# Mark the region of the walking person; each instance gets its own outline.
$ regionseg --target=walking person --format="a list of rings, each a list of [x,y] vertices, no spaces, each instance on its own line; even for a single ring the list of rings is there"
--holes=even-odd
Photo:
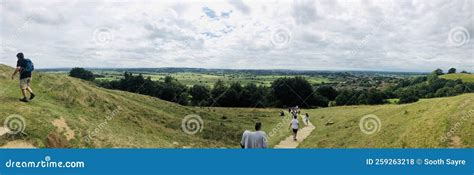
[[[248,131],[249,130],[244,131],[241,142],[240,143],[241,147],[245,149],[252,148],[267,148],[268,146],[267,140],[267,136],[265,132],[260,130],[262,126],[261,122],[257,122],[255,125],[255,130],[254,132]]]
[[[307,112],[304,117],[304,121],[306,125],[309,125],[309,115]]]
[[[296,115],[295,117],[294,115],[294,117],[291,122],[289,126],[289,128],[291,128],[293,132],[293,140],[296,141],[297,141],[297,134],[299,127],[299,122]]]
[[[14,79],[16,74],[18,73],[20,74],[20,78],[19,83],[23,97],[19,100],[23,102],[28,102],[29,100],[33,100],[35,97],[35,93],[34,95],[33,91],[30,86],[31,79],[32,75],[32,71],[34,70],[34,66],[31,60],[29,59],[24,58],[23,52],[22,54],[21,52],[16,55],[18,60],[17,63],[16,68],[11,78]],[[26,95],[28,91],[30,95],[28,99]]]
[[[285,116],[285,114],[283,110],[281,111],[280,112],[280,116],[283,117]]]

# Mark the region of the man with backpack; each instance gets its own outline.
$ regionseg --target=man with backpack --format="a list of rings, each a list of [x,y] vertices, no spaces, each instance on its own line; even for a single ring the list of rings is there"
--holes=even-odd
[[[16,74],[20,72],[20,80],[19,82],[21,90],[23,97],[20,101],[25,102],[27,102],[35,97],[35,95],[32,90],[30,86],[32,71],[34,70],[34,66],[31,60],[29,59],[25,59],[23,53],[22,54],[21,52],[16,55],[18,59],[15,71],[12,75],[12,80],[14,79]],[[29,100],[26,95],[27,91],[31,94]]]

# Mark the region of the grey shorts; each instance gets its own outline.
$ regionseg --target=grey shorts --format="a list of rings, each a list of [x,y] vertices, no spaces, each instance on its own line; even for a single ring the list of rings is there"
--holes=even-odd
[[[29,78],[20,79],[19,84],[20,84],[20,88],[23,89],[28,89],[26,88],[30,86],[31,78],[32,77],[27,77]]]

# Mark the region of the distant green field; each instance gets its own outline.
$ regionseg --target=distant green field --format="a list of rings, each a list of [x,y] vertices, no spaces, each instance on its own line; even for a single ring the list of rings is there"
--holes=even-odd
[[[446,74],[441,76],[441,78],[452,80],[455,80],[460,79],[464,82],[474,82],[474,74],[458,73],[454,74]]]
[[[162,80],[165,76],[169,75],[175,78],[180,82],[188,86],[192,86],[196,84],[203,84],[212,87],[216,81],[221,80],[228,84],[232,82],[238,82],[244,85],[250,83],[254,83],[261,86],[270,86],[272,82],[276,79],[284,77],[294,77],[294,75],[289,76],[281,75],[256,75],[240,73],[227,73],[223,74],[207,73],[181,72],[177,73],[141,73],[145,77],[151,77],[152,80]],[[123,73],[119,72],[109,71],[95,71],[93,73],[106,76],[102,78],[98,78],[98,80],[112,80],[121,78]],[[329,79],[321,76],[318,76],[300,75],[305,78],[312,84],[327,83],[332,82]]]

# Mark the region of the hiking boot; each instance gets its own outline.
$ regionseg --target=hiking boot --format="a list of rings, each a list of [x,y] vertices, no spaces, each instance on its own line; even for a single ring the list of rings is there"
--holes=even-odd
[[[35,94],[31,93],[29,100],[33,100],[35,96]]]
[[[25,97],[21,99],[19,99],[19,101],[24,102],[29,102],[27,98]]]

